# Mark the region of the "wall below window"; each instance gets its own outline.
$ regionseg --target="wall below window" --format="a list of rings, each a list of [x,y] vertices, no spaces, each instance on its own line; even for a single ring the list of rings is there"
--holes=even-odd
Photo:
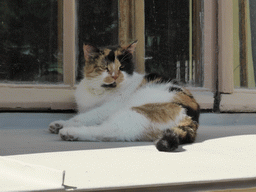
[[[40,111],[63,110],[76,110],[76,105],[74,95],[75,89],[73,89],[68,86],[48,86],[48,87],[37,85],[39,86],[24,86],[20,87],[17,85],[13,85],[11,86],[1,87],[0,92],[1,97],[0,98],[0,111],[9,111],[24,110]],[[200,108],[204,110],[209,110],[213,109],[214,97],[213,93],[201,88],[188,88],[193,94],[195,98],[200,105]]]
[[[53,86],[43,87],[39,86],[35,87],[30,86],[19,88],[17,84],[17,86],[7,87],[1,87],[0,92],[0,111],[41,111],[72,110],[76,110],[76,105],[74,95],[75,89],[73,89],[68,86]],[[219,105],[220,112],[256,112],[256,90],[240,89],[236,89],[233,94],[221,94],[220,103],[220,107]],[[213,110],[214,100],[214,94],[206,89],[200,88],[188,88],[192,93],[200,106],[201,110],[205,111],[209,111]]]
[[[63,110],[72,110],[76,108],[74,96],[74,90],[67,87],[58,88],[60,87],[55,87],[55,89],[48,87],[49,88],[37,86],[37,88],[33,87],[19,88],[1,87],[0,92],[1,97],[0,98],[0,111],[17,110],[27,110],[40,111]]]

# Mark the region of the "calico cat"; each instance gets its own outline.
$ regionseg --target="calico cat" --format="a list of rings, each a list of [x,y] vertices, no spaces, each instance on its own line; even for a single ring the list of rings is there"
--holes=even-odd
[[[177,148],[179,144],[191,143],[195,140],[198,127],[200,109],[198,104],[190,92],[186,89],[172,83],[154,74],[144,75],[136,73],[134,69],[133,55],[137,42],[136,41],[127,46],[119,46],[115,47],[99,48],[89,44],[84,44],[83,49],[85,61],[84,74],[84,78],[78,86],[75,95],[76,101],[78,106],[79,114],[67,121],[62,120],[53,122],[48,126],[51,133],[58,133],[63,140],[72,141],[80,140],[89,141],[155,141],[156,148],[160,151],[173,151]]]

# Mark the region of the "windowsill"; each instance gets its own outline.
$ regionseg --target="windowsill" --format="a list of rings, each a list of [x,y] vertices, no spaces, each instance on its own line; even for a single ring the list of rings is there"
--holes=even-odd
[[[74,110],[76,107],[74,96],[76,86],[72,87],[68,85],[62,85],[64,84],[56,85],[51,85],[47,84],[43,85],[23,84],[0,84],[0,110],[3,111],[9,111],[7,110],[13,111],[18,110],[18,111],[22,110],[26,111],[28,110],[33,111],[68,110]],[[204,110],[210,110],[213,108],[214,98],[214,94],[207,89],[203,88],[197,88],[191,87],[187,89],[189,89],[193,94],[195,98],[200,105],[200,108]]]
[[[200,118],[200,125],[197,138],[195,144],[184,145],[180,146],[177,152],[169,153],[158,152],[151,142],[70,142],[62,141],[58,135],[50,134],[47,130],[48,124],[52,121],[60,119],[67,119],[75,114],[19,113],[0,113],[0,142],[1,148],[0,155],[16,160],[36,165],[45,166],[53,169],[66,170],[65,185],[77,187],[77,190],[110,191],[130,190],[131,191],[147,190],[158,191],[176,191],[180,190],[187,191],[197,191],[201,190],[206,191],[233,188],[242,188],[255,187],[256,179],[255,150],[256,146],[255,139],[256,139],[255,120],[256,114],[221,114],[203,113]]]
[[[249,89],[245,88],[238,88],[234,90],[234,93],[245,93],[252,94],[256,94],[256,89],[247,88]]]
[[[254,89],[235,89],[233,94],[223,94],[221,95],[220,110],[222,112],[256,112],[256,90]]]
[[[27,88],[44,89],[75,89],[75,87],[71,87],[70,85],[60,84],[62,83],[58,84],[40,84],[34,83],[36,84],[31,83],[30,85],[30,83],[26,84],[22,84],[6,83],[0,83],[0,88]]]
[[[202,110],[211,110],[213,109],[214,101],[214,93],[208,89],[204,88],[196,87],[188,87],[188,88],[194,96],[197,102],[199,103],[201,111]]]
[[[41,111],[48,110],[46,111],[53,110],[66,110],[75,109],[76,106],[74,97],[74,93],[75,89],[67,85],[10,85],[0,86],[0,93],[0,110],[5,111],[12,110],[28,110]]]

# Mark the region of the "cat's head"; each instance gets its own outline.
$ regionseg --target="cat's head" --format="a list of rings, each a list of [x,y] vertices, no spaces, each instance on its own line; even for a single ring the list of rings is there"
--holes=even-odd
[[[95,86],[99,86],[103,88],[111,89],[119,86],[127,77],[132,75],[134,71],[133,55],[137,42],[137,40],[127,46],[108,47],[104,48],[99,48],[90,44],[84,44],[83,47],[85,61],[84,76],[86,78],[93,81],[98,82]]]

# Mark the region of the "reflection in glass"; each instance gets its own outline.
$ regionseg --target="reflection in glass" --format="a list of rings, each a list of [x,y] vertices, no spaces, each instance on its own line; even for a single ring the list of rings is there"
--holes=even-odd
[[[1,0],[0,5],[0,82],[13,82],[22,83],[26,82],[33,83],[53,83],[62,81],[62,15],[57,11],[62,11],[62,2],[55,0]]]
[[[234,82],[235,88],[255,88],[256,70],[256,13],[255,15],[256,7],[256,0],[234,0],[234,59]]]
[[[196,35],[200,34],[200,27],[195,20],[201,20],[197,15],[199,12],[197,6],[200,6],[199,1],[183,0],[157,0],[144,0],[145,4],[145,52],[146,56],[145,69],[147,73],[156,73],[161,74],[168,78],[177,80],[184,83],[193,85],[202,86],[203,82],[203,76],[201,60],[201,45],[197,42],[201,41],[201,37]],[[198,50],[192,52],[192,42],[193,44],[193,49]],[[193,26],[193,40],[192,37],[192,24]],[[193,23],[191,22],[193,17]]]
[[[87,1],[83,0],[79,0],[77,5],[78,11],[78,45],[79,49],[77,79],[78,82],[83,77],[82,70],[84,63],[83,53],[82,49],[83,43],[90,43],[97,46],[101,46],[114,45],[118,44],[118,0],[93,0]]]
[[[256,54],[256,2],[255,0],[251,0],[249,1],[250,11],[250,18],[251,24],[250,22],[251,30],[251,40],[252,46],[252,63],[253,63],[251,68],[252,74],[252,84],[249,84],[249,87],[255,88],[256,86]]]

